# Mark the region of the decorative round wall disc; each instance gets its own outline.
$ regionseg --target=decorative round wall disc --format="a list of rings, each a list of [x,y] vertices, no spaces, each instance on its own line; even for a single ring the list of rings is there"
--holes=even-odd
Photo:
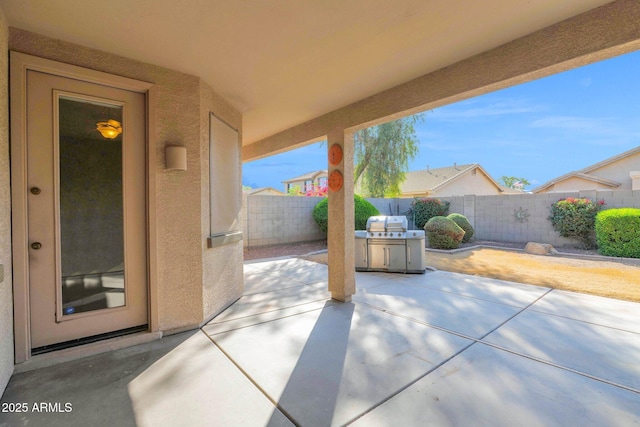
[[[338,170],[333,170],[330,174],[328,178],[328,185],[330,190],[336,192],[334,191],[338,191],[342,188],[343,184],[343,177],[342,173]]]
[[[343,156],[343,151],[341,146],[337,143],[335,143],[329,148],[328,155],[328,160],[329,164],[334,166],[339,164],[342,160]]]

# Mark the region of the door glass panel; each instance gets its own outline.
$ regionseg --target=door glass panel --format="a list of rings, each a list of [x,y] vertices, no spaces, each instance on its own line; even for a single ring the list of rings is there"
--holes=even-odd
[[[60,96],[58,100],[59,134],[59,200],[61,293],[62,316],[121,306],[125,305],[123,208],[123,155],[122,136],[118,131],[122,131],[122,106]],[[105,132],[105,137],[98,130],[101,126]]]

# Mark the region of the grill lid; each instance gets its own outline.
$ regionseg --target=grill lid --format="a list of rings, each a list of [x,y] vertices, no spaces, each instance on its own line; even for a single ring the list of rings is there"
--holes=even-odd
[[[372,216],[367,220],[367,224],[366,226],[367,230],[371,232],[375,231],[377,232],[381,232],[385,231],[385,228],[386,216]]]
[[[408,222],[406,216],[388,216],[386,222],[386,230],[392,232],[401,232],[406,231],[408,227],[407,228]]]
[[[371,232],[403,232],[407,230],[408,226],[408,222],[406,216],[371,216],[367,221],[367,230]]]

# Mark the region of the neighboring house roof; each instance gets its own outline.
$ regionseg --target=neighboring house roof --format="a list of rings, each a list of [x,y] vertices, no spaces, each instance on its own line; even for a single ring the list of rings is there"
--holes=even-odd
[[[639,146],[632,149],[597,163],[582,169],[578,171],[578,172],[587,174],[591,172],[618,161],[635,154],[640,153],[640,146]]]
[[[465,174],[471,172],[476,168],[486,175],[489,180],[497,187],[498,191],[503,192],[504,190],[478,163],[473,164],[457,165],[446,167],[429,169],[409,172],[406,174],[404,182],[400,185],[401,193],[406,194],[434,192]]]
[[[244,192],[250,195],[270,194],[275,195],[285,195],[284,193],[272,187],[264,187],[260,188],[256,188]]]
[[[538,193],[543,191],[563,181],[567,180],[571,178],[577,178],[603,185],[613,188],[619,187],[622,183],[616,181],[610,180],[587,174],[579,172],[571,172],[561,176],[549,181],[541,186],[538,187],[532,190],[533,193]]]
[[[526,191],[525,191],[514,188],[507,187],[503,185],[500,185],[500,187],[505,194],[526,194],[530,192]]]
[[[591,173],[611,164],[636,154],[640,153],[640,146],[639,146],[632,149],[579,170],[568,173],[553,179],[532,190],[533,193],[539,193],[567,179],[576,178],[587,180],[613,188],[620,187],[621,183],[616,181],[600,177]]]
[[[282,181],[284,183],[296,182],[300,181],[313,180],[317,177],[322,174],[327,175],[329,171],[325,170],[316,170],[318,171],[313,171],[300,176],[299,176]]]

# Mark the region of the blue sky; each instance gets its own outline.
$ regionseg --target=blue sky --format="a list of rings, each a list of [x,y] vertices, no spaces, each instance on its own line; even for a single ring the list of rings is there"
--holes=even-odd
[[[409,171],[448,166],[454,164],[480,163],[498,182],[503,175],[523,177],[531,182],[530,189],[560,175],[580,169],[640,145],[640,52],[635,52],[538,80],[425,112],[423,123],[417,125],[416,132],[420,147],[419,153],[409,166]],[[326,145],[314,144],[299,149],[243,164],[243,184],[256,188],[268,186],[283,190],[281,181],[315,170],[327,168]]]

